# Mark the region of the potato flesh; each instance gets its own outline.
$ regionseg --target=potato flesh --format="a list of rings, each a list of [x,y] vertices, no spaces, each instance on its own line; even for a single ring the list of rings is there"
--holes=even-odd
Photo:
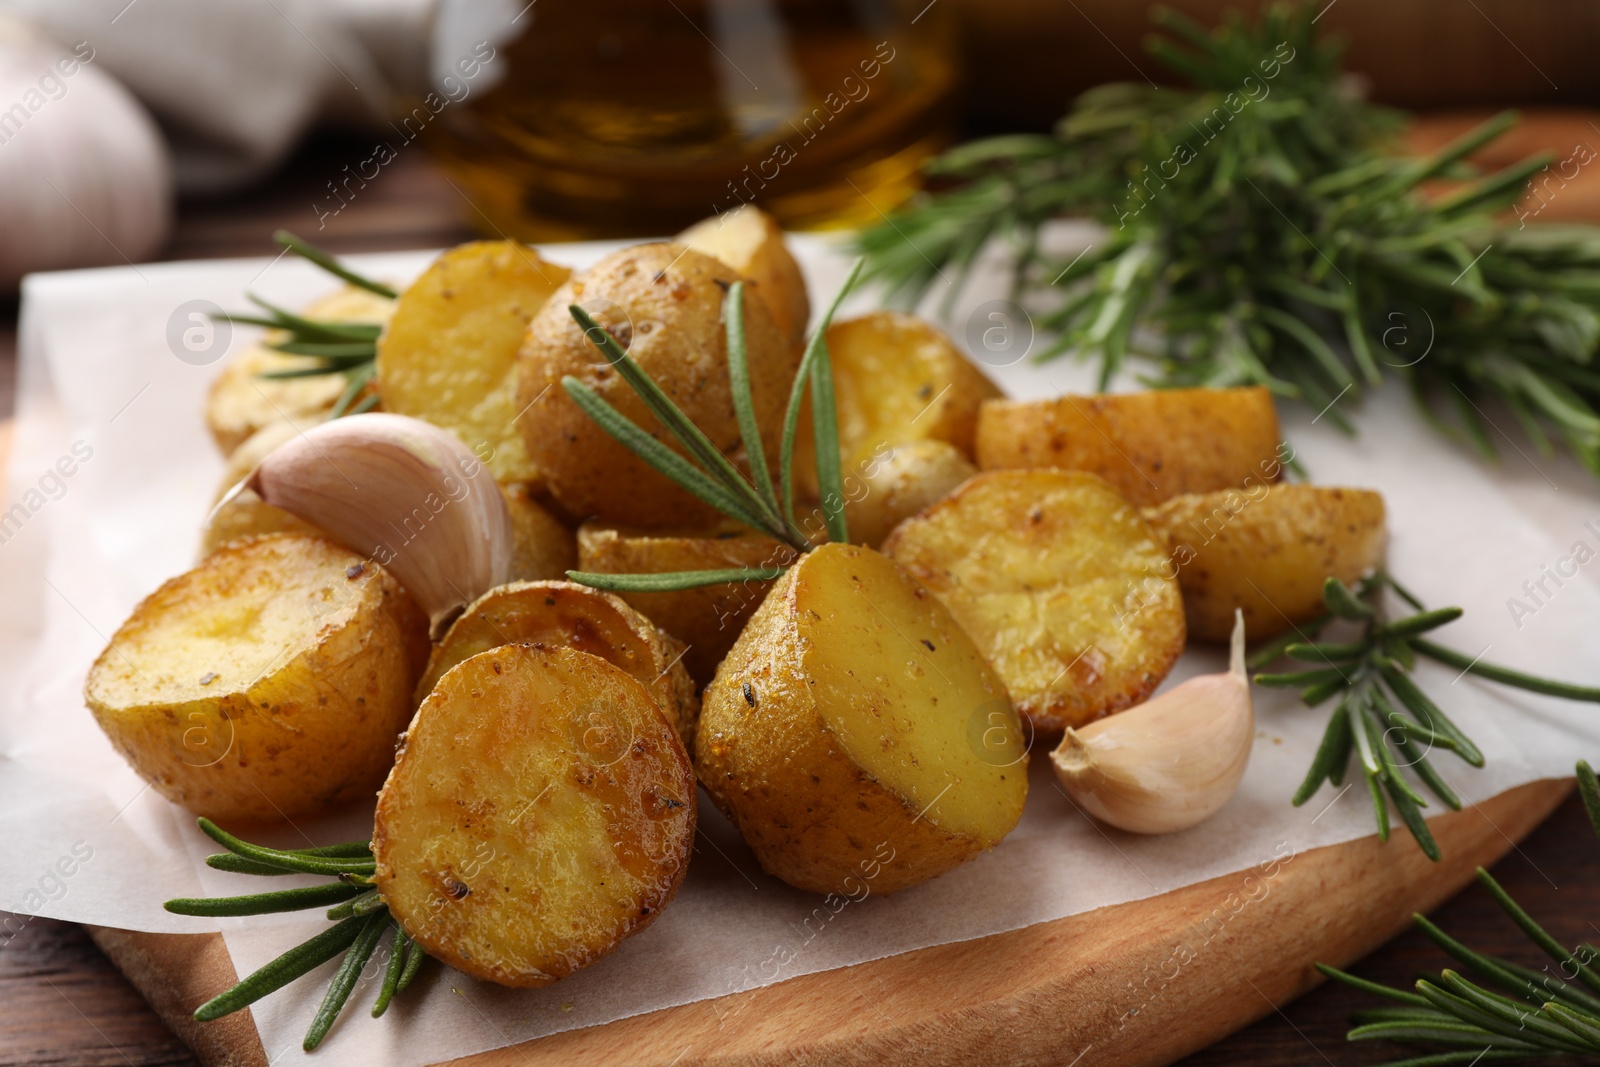
[[[271,536],[230,545],[190,572],[171,580],[140,604],[93,666],[85,686],[85,700],[115,747],[163,796],[211,818],[241,821],[290,819],[371,793],[392,762],[392,745],[411,714],[411,693],[427,653],[425,619],[391,576],[330,541],[300,536]]]
[[[625,671],[649,691],[687,748],[691,745],[699,704],[683,661],[683,647],[616,596],[565,581],[514,582],[487,592],[463,612],[434,650],[427,671],[417,689],[419,704],[447,671],[468,658],[503,645],[531,644],[570,648],[593,655]]]
[[[456,246],[445,253],[401,295],[378,346],[377,365],[379,388],[386,411],[418,417],[456,433],[469,448],[475,449],[500,482],[530,482],[539,479],[514,421],[524,405],[517,403],[517,356],[530,321],[571,272],[541,259],[535,250],[511,241],[483,241]]]
[[[990,712],[1010,713],[1003,687],[978,650],[946,613],[934,610],[926,593],[907,582],[890,561],[879,554],[843,547],[813,554],[797,575],[794,592],[802,659],[821,718],[852,763],[936,826],[989,843],[998,842],[1015,824],[1027,783],[1016,767],[1025,757],[1020,726],[1004,730],[1004,748],[981,759],[973,751],[973,719],[987,725]]]
[[[1076,471],[996,471],[973,478],[952,496],[898,527],[883,550],[941,598],[995,666],[1018,707],[1041,733],[1054,733],[1141,701],[1155,689],[1181,653],[1185,638],[1182,604],[1165,546],[1132,506],[1097,477]]]
[[[514,581],[543,581],[564,579],[567,572],[577,565],[576,537],[566,526],[533,500],[526,484],[502,485],[502,491],[511,518],[513,537],[513,548],[509,580]]]
[[[979,471],[955,446],[942,441],[925,440],[896,445],[888,455],[876,460],[861,471],[859,483],[847,476],[843,483],[846,499],[845,513],[852,540],[876,548],[900,522],[937,502]]]
[[[1199,640],[1227,641],[1235,609],[1242,610],[1250,640],[1265,639],[1316,617],[1325,611],[1321,588],[1328,576],[1352,583],[1380,564],[1385,546],[1385,507],[1382,495],[1371,491],[1317,486],[1257,484],[1248,489],[1180,496],[1144,512],[1154,528],[1168,541],[1183,594],[1190,634]]]
[[[515,987],[545,985],[597,960],[653,921],[681,884],[694,844],[696,797],[691,769],[681,744],[644,689],[619,669],[583,652],[507,645],[470,658],[450,670],[418,711],[378,803],[373,840],[378,886],[397,921],[430,954],[472,976]]]
[[[1262,387],[1249,388],[1149,390],[1135,393],[1061,397],[1036,401],[990,400],[978,412],[975,449],[978,465],[985,470],[1051,468],[1086,471],[1098,475],[1134,504],[1151,505],[1177,495],[1246,486],[1250,481],[1276,480],[1281,473],[1280,432],[1270,393]]]

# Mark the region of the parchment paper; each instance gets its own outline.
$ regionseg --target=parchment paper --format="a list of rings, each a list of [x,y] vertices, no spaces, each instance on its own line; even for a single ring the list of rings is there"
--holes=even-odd
[[[212,849],[187,816],[149,791],[112,751],[83,707],[79,690],[88,665],[140,597],[189,565],[222,464],[201,422],[202,396],[224,360],[196,366],[173,355],[168,324],[190,300],[240,309],[247,288],[294,307],[329,287],[317,270],[288,258],[142,266],[31,277],[24,288],[19,408],[6,497],[10,518],[0,556],[0,674],[6,681],[0,715],[0,909],[146,931],[221,931],[241,975],[323,925],[320,917],[268,917],[210,923],[161,911],[167,897],[253,891],[260,881],[212,871],[199,862]],[[764,875],[728,825],[705,803],[694,866],[678,899],[655,925],[597,965],[545,990],[507,991],[434,967],[381,1022],[367,1017],[373,971],[320,1053],[306,1059],[298,1047],[322,988],[306,980],[255,1005],[254,1016],[271,1060],[407,1067],[943,942],[978,937],[1162,892],[1232,871],[1281,871],[1299,852],[1374,832],[1365,792],[1325,789],[1299,810],[1288,805],[1327,719],[1282,693],[1257,690],[1258,739],[1242,790],[1218,816],[1188,833],[1145,839],[1098,827],[1076,811],[1036,760],[1027,811],[1019,828],[995,850],[924,886],[887,899],[869,895],[835,910]],[[1389,504],[1392,568],[1428,603],[1469,609],[1440,638],[1469,654],[1592,683],[1600,673],[1600,562],[1600,485],[1569,460],[1538,457],[1500,412],[1504,464],[1494,469],[1432,434],[1393,388],[1354,406],[1363,434],[1347,439],[1316,413],[1286,405],[1285,431],[1317,482],[1381,488]],[[1600,756],[1600,709],[1515,693],[1425,664],[1420,680],[1491,757],[1481,772],[1443,755],[1438,768],[1469,802],[1536,779],[1570,775],[1576,758]],[[1090,390],[1089,369],[1066,361],[1037,365],[991,352],[1024,324],[1000,304],[1002,280],[985,270],[956,301],[950,332],[983,355],[993,376],[1017,396]],[[795,241],[819,304],[842,279],[846,260],[820,238]],[[285,845],[350,839],[370,829],[370,809],[282,830]],[[356,257],[359,268],[400,282],[416,275],[432,253]],[[1169,683],[1222,665],[1218,654],[1191,650]],[[1407,362],[1426,347],[1425,325],[1396,339],[1391,362]],[[612,246],[551,247],[552,259],[582,266]],[[1057,236],[1068,244],[1094,239],[1090,231],[1068,227]],[[230,341],[235,354],[251,339],[241,326]],[[872,307],[873,297],[856,296],[846,309]],[[1414,848],[1402,829],[1389,848]]]

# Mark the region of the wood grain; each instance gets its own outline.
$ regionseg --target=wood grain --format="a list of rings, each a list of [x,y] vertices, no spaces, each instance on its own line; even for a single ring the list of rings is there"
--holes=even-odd
[[[574,1063],[625,1063],[641,1067],[916,1064],[920,1067],[1069,1063],[1093,1048],[1096,1067],[1151,1067],[1172,1062],[1279,1008],[1317,983],[1314,961],[1348,965],[1400,932],[1414,912],[1434,909],[1540,823],[1571,790],[1570,779],[1529,783],[1469,809],[1429,820],[1446,859],[1433,865],[1407,840],[1384,844],[1371,837],[1297,854],[1270,876],[1247,870],[1160,895],[986,938],[946,944],[453,1060],[450,1067],[520,1067]],[[219,935],[175,936],[92,930],[94,938],[181,1036],[195,1042],[188,1011],[235,980]],[[207,1067],[265,1067],[267,1059],[253,1031],[233,1030],[220,1042],[203,1033],[194,1049]]]

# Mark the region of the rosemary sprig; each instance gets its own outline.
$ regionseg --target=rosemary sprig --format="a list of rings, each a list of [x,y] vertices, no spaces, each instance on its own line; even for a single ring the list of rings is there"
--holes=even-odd
[[[921,200],[857,238],[872,277],[907,304],[953,274],[947,306],[988,241],[1005,239],[1015,248],[1014,294],[1028,296],[1053,340],[1041,356],[1074,350],[1099,362],[1103,387],[1131,356],[1143,357],[1157,386],[1260,384],[1309,404],[1349,431],[1354,426],[1333,402],[1396,374],[1406,380],[1429,422],[1491,456],[1495,452],[1481,407],[1487,397],[1504,401],[1542,452],[1557,438],[1600,475],[1600,228],[1502,222],[1496,215],[1515,204],[1529,178],[1550,162],[1542,156],[1480,176],[1463,159],[1510,128],[1514,115],[1500,115],[1423,160],[1387,155],[1402,116],[1359,100],[1340,85],[1339,49],[1314,35],[1316,5],[1270,8],[1253,26],[1235,16],[1211,33],[1170,10],[1153,14],[1168,35],[1152,41],[1149,51],[1194,87],[1182,91],[1118,83],[1083,93],[1050,136],[1007,136],[960,146],[932,163],[928,173],[960,184]],[[1108,228],[1079,258],[1059,260],[1040,252],[1040,228],[1053,217],[1093,217]],[[1447,195],[1430,199],[1418,187],[1434,178],[1473,179]]]
[[[375,864],[368,841],[296,850],[273,849],[244,842],[203,817],[197,821],[202,831],[229,851],[207,858],[212,868],[259,875],[318,874],[337,879],[322,885],[232,897],[174,899],[164,905],[175,914],[206,916],[243,916],[327,907],[327,918],[337,924],[291,949],[199,1007],[194,1014],[199,1021],[214,1020],[244,1008],[340,955],[345,954],[304,1039],[303,1048],[310,1052],[322,1042],[350,998],[362,972],[386,933],[393,929],[390,956],[372,1015],[380,1017],[416,974],[426,954],[395,922],[371,880]]]
[[[1462,801],[1427,758],[1436,750],[1451,752],[1473,767],[1484,766],[1484,754],[1417,685],[1411,676],[1418,654],[1501,684],[1574,700],[1600,702],[1600,689],[1537,677],[1458,653],[1421,636],[1462,616],[1461,608],[1429,609],[1382,570],[1352,588],[1334,577],[1324,583],[1325,615],[1291,634],[1262,646],[1247,661],[1254,670],[1285,656],[1314,666],[1303,671],[1255,674],[1255,681],[1263,686],[1300,688],[1302,700],[1311,707],[1339,697],[1307,774],[1291,801],[1302,806],[1326,782],[1339,786],[1354,752],[1374,807],[1380,839],[1388,839],[1390,805],[1429,858],[1437,861],[1441,854],[1421,812],[1429,803],[1402,773],[1407,767],[1444,805],[1459,811]],[[1306,639],[1337,619],[1361,627],[1358,639],[1331,643]],[[1392,621],[1385,613],[1382,594],[1389,589],[1415,611]]]
[[[1600,973],[1594,965],[1600,950],[1587,944],[1570,951],[1539,925],[1485,869],[1478,868],[1477,877],[1508,916],[1559,968],[1535,970],[1502,958],[1475,952],[1419,914],[1412,917],[1419,928],[1465,970],[1444,969],[1436,982],[1424,978],[1415,983],[1415,993],[1374,983],[1320,963],[1316,967],[1326,977],[1400,1005],[1357,1013],[1347,1037],[1350,1041],[1383,1040],[1425,1048],[1440,1047],[1450,1050],[1390,1062],[1389,1067],[1413,1067],[1424,1064],[1527,1061],[1531,1057],[1574,1057],[1591,1062],[1600,1060]],[[1596,833],[1600,835],[1600,784],[1588,762],[1578,762],[1576,772],[1583,802]]]
[[[262,372],[261,379],[280,380],[341,374],[346,378],[346,386],[330,411],[330,419],[371,410],[380,401],[376,393],[358,400],[375,375],[376,343],[383,329],[379,324],[333,322],[307,318],[276,306],[253,294],[246,294],[266,315],[228,314],[222,317],[230,323],[259,326],[287,333],[286,339],[266,343],[269,348],[285,354],[308,357],[311,361],[302,366]],[[352,271],[331,255],[283,229],[273,233],[275,242],[347,283],[392,300],[399,295],[393,288]]]
[[[720,512],[804,554],[815,545],[795,519],[793,458],[801,411],[809,388],[812,404],[817,479],[828,538],[848,542],[830,355],[825,334],[835,312],[860,275],[862,263],[858,258],[809,340],[792,383],[781,439],[778,484],[774,486],[757,422],[749,372],[743,310],[743,281],[729,285],[724,301],[727,359],[733,401],[751,477],[736,467],[627,353],[611,334],[576,304],[568,308],[575,321],[656,418],[682,445],[688,457],[676,452],[622,414],[593,389],[569,374],[561,382],[568,395],[602,429],[679,487]],[[661,592],[734,582],[763,582],[780,577],[784,567],[750,567],[646,574],[606,574],[568,570],[570,580],[608,591]]]

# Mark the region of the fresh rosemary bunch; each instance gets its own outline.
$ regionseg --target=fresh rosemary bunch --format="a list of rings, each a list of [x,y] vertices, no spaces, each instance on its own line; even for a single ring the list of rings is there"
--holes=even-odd
[[[1302,671],[1254,675],[1257,685],[1300,688],[1302,701],[1314,707],[1335,697],[1339,698],[1311,766],[1291,802],[1302,806],[1326,782],[1339,786],[1355,752],[1374,808],[1380,839],[1388,840],[1390,803],[1429,859],[1437,861],[1441,854],[1421,812],[1428,802],[1402,772],[1407,767],[1444,805],[1459,811],[1461,799],[1428,760],[1435,749],[1451,752],[1475,768],[1485,765],[1482,753],[1410,677],[1419,655],[1471,674],[1514,687],[1573,700],[1600,702],[1600,689],[1537,677],[1482,661],[1437,644],[1422,636],[1462,616],[1460,607],[1429,609],[1383,570],[1351,587],[1331,576],[1324,585],[1325,615],[1262,646],[1246,661],[1253,671],[1284,656],[1317,666]],[[1308,639],[1336,620],[1359,627],[1359,636],[1346,642]],[[1383,592],[1390,589],[1415,612],[1392,620],[1384,612]]]
[[[833,316],[860,274],[862,263],[858,259],[808,341],[793,381],[782,430],[777,484],[772,479],[756,418],[749,373],[743,311],[744,282],[731,283],[724,300],[727,358],[733,402],[751,473],[747,477],[706,437],[607,331],[577,304],[568,309],[587,336],[691,457],[687,459],[660,442],[573,376],[566,376],[561,384],[577,405],[607,433],[682,489],[728,516],[803,553],[811,549],[824,530],[807,530],[797,518],[794,506],[794,450],[807,387],[811,393],[816,470],[826,537],[837,542],[848,542],[831,360],[825,335]],[[732,582],[774,580],[784,572],[782,566],[638,574],[615,574],[567,571],[571,581],[611,591],[657,592]]]
[[[1462,161],[1515,122],[1504,113],[1423,160],[1390,154],[1401,115],[1359,100],[1341,80],[1338,47],[1315,38],[1312,8],[1275,7],[1253,25],[1234,17],[1212,33],[1168,10],[1154,15],[1170,36],[1152,40],[1148,49],[1192,89],[1113,83],[1083,93],[1052,135],[1006,136],[960,146],[934,161],[928,173],[962,183],[921,199],[858,238],[869,271],[898,301],[912,303],[943,279],[951,296],[991,238],[1008,239],[1017,251],[1013,287],[1041,309],[1043,328],[1056,336],[1040,358],[1071,350],[1099,360],[1102,389],[1132,354],[1153,362],[1147,382],[1159,386],[1265,385],[1281,396],[1300,398],[1349,431],[1354,427],[1334,403],[1396,372],[1407,380],[1424,415],[1437,427],[1494,455],[1482,402],[1495,397],[1509,407],[1542,452],[1556,435],[1591,471],[1600,472],[1600,228],[1511,225],[1496,220],[1550,158],[1542,155],[1484,177]],[[1040,252],[1041,226],[1062,215],[1089,216],[1107,228],[1083,254],[1067,262]],[[1423,195],[1423,182],[1473,178],[1442,197]]]
[[[344,957],[302,1043],[305,1051],[316,1049],[338,1018],[384,935],[394,928],[390,952],[372,1015],[381,1017],[396,994],[410,984],[427,955],[392,918],[373,882],[375,863],[368,841],[299,850],[277,850],[244,842],[201,817],[199,828],[228,851],[207,857],[208,867],[243,874],[274,876],[303,873],[329,876],[333,881],[320,885],[231,897],[174,899],[165,903],[166,910],[178,914],[200,916],[245,916],[325,907],[335,925],[281,955],[198,1008],[193,1015],[199,1021],[212,1021],[244,1008],[343,953]]]
[[[376,324],[334,322],[309,319],[273,305],[252,293],[247,297],[266,312],[265,316],[234,314],[224,315],[226,321],[285,331],[287,338],[267,343],[267,347],[286,354],[309,357],[305,366],[262,372],[260,378],[285,379],[342,374],[347,384],[330,413],[330,419],[371,410],[380,401],[376,393],[357,401],[375,374],[376,342],[383,328]],[[399,294],[392,288],[351,271],[330,255],[282,229],[274,233],[274,241],[343,281],[391,300]]]
[[[1510,1062],[1572,1057],[1587,1062],[1600,1061],[1600,972],[1595,966],[1600,949],[1587,943],[1570,952],[1528,915],[1485,869],[1478,868],[1477,877],[1516,925],[1558,965],[1559,975],[1473,951],[1419,914],[1413,917],[1417,927],[1463,967],[1463,973],[1446,968],[1435,981],[1424,978],[1415,982],[1415,992],[1388,987],[1322,964],[1316,966],[1325,976],[1399,1005],[1365,1011],[1355,1016],[1347,1038],[1352,1041],[1385,1040],[1444,1051],[1389,1062],[1389,1067]],[[1577,774],[1583,801],[1596,832],[1600,835],[1600,783],[1587,762],[1578,763]]]

